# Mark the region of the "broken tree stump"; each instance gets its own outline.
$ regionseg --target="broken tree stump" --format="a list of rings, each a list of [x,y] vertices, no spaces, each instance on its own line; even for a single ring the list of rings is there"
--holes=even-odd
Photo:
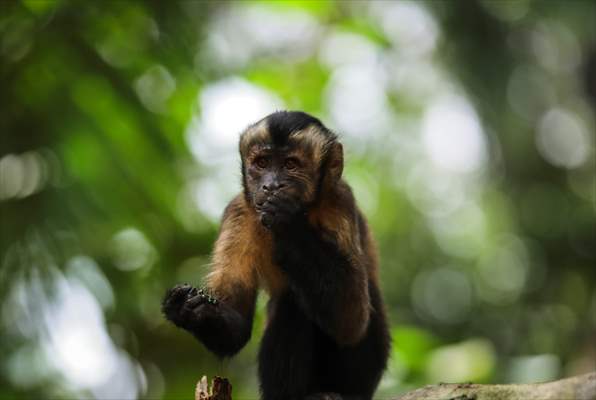
[[[195,400],[232,400],[232,386],[226,378],[215,376],[212,382],[211,389],[209,386],[208,381],[206,376],[203,376],[199,381],[196,386],[195,393]]]

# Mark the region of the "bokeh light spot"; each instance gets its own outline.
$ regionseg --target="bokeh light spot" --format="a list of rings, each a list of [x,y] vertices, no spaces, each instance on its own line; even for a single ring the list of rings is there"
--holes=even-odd
[[[575,168],[581,166],[587,159],[590,153],[590,149],[592,144],[586,127],[582,120],[575,114],[559,108],[555,108],[548,111],[541,119],[538,125],[536,135],[536,145],[541,155],[550,163],[558,167],[571,168]]]
[[[429,108],[424,117],[423,140],[427,152],[432,161],[438,166],[454,172],[472,172],[482,167],[487,157],[486,141],[477,116],[473,108],[464,98],[457,96],[449,96],[435,101]]]

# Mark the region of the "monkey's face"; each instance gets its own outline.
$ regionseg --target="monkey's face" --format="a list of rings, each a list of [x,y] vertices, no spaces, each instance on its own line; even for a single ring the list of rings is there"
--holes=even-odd
[[[318,178],[318,168],[307,151],[299,146],[289,144],[280,148],[269,144],[256,144],[250,150],[244,161],[244,175],[247,195],[258,215],[262,224],[268,229],[291,221],[293,217],[305,212],[309,205],[313,202]]]
[[[239,146],[243,168],[243,178],[245,197],[253,207],[265,227],[270,228],[285,226],[296,216],[306,213],[315,202],[321,192],[333,187],[340,179],[343,168],[343,153],[342,148],[335,135],[330,131],[317,119],[303,112],[287,111],[277,111],[247,128],[241,136]]]

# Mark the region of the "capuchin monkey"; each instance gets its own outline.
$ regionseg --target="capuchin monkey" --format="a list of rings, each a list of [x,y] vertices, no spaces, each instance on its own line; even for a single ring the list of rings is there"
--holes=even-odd
[[[262,400],[314,399],[371,399],[386,365],[390,344],[385,314],[378,281],[378,262],[374,242],[364,217],[357,206],[350,187],[342,180],[343,150],[336,136],[317,119],[303,112],[278,111],[250,126],[241,134],[239,147],[242,164],[243,192],[233,199],[225,210],[219,235],[213,253],[211,271],[207,276],[205,289],[199,290],[187,284],[176,286],[168,291],[162,305],[165,316],[177,326],[190,332],[212,352],[221,357],[231,357],[250,340],[257,290],[261,286],[269,293],[268,320],[259,351],[259,375]]]

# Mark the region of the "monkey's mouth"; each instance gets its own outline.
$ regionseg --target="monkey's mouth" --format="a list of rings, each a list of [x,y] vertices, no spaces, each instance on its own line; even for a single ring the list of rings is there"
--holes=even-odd
[[[265,227],[269,229],[273,226],[276,220],[277,210],[274,200],[271,196],[264,199],[260,199],[255,202],[255,210],[257,211],[261,224]]]

